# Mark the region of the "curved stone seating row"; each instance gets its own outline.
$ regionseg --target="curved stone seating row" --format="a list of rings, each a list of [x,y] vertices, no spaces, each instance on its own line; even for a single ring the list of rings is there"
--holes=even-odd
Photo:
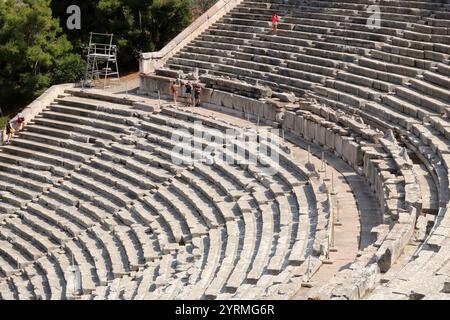
[[[108,254],[111,260],[113,273],[122,274],[129,267],[121,264],[120,260],[123,260],[123,256],[120,252],[120,250],[125,251],[121,249],[118,250],[111,246],[115,240],[107,233],[96,227],[91,230],[96,239],[102,239],[102,243],[108,251]],[[115,231],[120,244],[121,241],[123,248],[128,247],[127,254],[130,258],[128,258],[130,262],[130,268],[135,268],[140,265],[138,254],[129,249],[135,247],[131,244],[132,240],[125,238],[124,233],[120,233],[120,231]],[[75,259],[78,265],[82,266],[82,268],[88,264],[88,260],[84,257],[82,252],[70,241],[66,241],[64,244],[65,249],[69,251]],[[80,241],[83,241],[88,244],[84,250],[90,254],[96,246],[96,242],[91,240],[84,234],[78,234]],[[83,278],[83,286],[85,291],[94,290],[95,288],[92,282],[87,280],[90,278]],[[107,280],[103,277],[107,277],[106,266],[103,270],[104,274],[99,273],[99,277],[103,282]],[[92,254],[96,261],[102,261],[101,254],[99,255]],[[100,271],[102,271],[102,267],[97,265]],[[83,275],[90,274],[87,272],[83,272]],[[134,253],[134,255],[130,256],[130,253]],[[122,255],[122,259],[118,256]]]
[[[46,296],[46,291],[49,292],[44,287],[44,281],[40,283],[38,281],[38,285],[34,285],[35,281],[30,280],[30,284],[26,282],[30,277],[30,275],[33,275],[37,272],[32,272],[33,264],[24,265],[15,267],[16,271],[9,276],[15,278],[10,280],[11,282],[10,290],[14,291],[20,295],[12,299],[29,299],[27,298],[34,299],[29,295],[34,295],[37,297],[51,297],[50,295]],[[1,295],[5,295],[8,293],[4,290]],[[26,271],[19,271],[19,268],[24,268]],[[43,257],[38,260],[46,259],[46,257]],[[58,287],[63,287],[59,284],[58,282]],[[53,295],[58,298],[56,293]],[[8,278],[3,278],[2,281],[3,281]],[[48,279],[47,281],[49,282],[52,280]],[[20,285],[14,285],[18,283]],[[60,294],[59,298],[62,296]]]
[[[162,191],[165,189],[159,189],[156,193],[157,197],[160,198],[164,199],[166,202],[172,204],[170,205],[178,204],[177,208],[176,209],[178,213],[178,216],[186,214],[189,214],[190,210],[186,210],[186,204],[176,201],[176,200],[172,194],[167,192],[169,190],[165,191]],[[193,217],[195,216],[189,216],[191,221],[190,225],[196,225],[198,221],[198,218]],[[181,238],[185,238],[183,239],[186,240],[186,236],[182,237],[180,232],[182,230],[179,228],[177,239],[177,241],[181,240]],[[205,232],[198,229],[199,230],[192,233],[198,236],[198,235],[203,233]],[[150,202],[154,202],[152,201],[147,201],[147,205]],[[169,144],[169,146],[173,147],[174,145]],[[156,210],[160,212],[162,210]],[[176,218],[175,218],[175,220],[180,220]],[[161,128],[158,130],[162,130]]]
[[[391,217],[396,221],[389,230],[384,229],[385,236],[379,235],[379,249],[370,248],[365,250],[366,254],[347,270],[331,281],[339,284],[342,288],[342,279],[350,276],[351,282],[360,281],[360,293],[355,296],[352,292],[353,284],[349,284],[339,291],[335,288],[327,293],[326,297],[339,296],[343,297],[362,298],[366,292],[376,286],[377,269],[386,272],[401,253],[404,247],[410,240],[416,227],[416,219],[422,208],[422,199],[418,198],[419,192],[418,188],[419,184],[418,178],[412,169],[413,165],[405,149],[400,148],[392,133],[385,138],[380,138],[380,135],[363,124],[356,122],[350,127],[359,134],[365,135],[369,140],[381,143],[378,150],[372,146],[361,144],[359,152],[364,155],[350,157],[344,155],[353,152],[344,152],[335,139],[331,139],[330,132],[346,132],[336,128],[331,131],[331,127],[336,127],[338,123],[352,125],[344,116],[339,116],[323,107],[317,107],[311,104],[308,108],[315,114],[333,118],[333,123],[327,121],[321,117],[308,115],[309,111],[301,111],[296,114],[290,112],[285,119],[286,127],[321,145],[330,147],[338,154],[342,154],[347,162],[356,167],[363,165],[363,172],[373,187],[383,208],[390,214],[395,214]],[[374,262],[378,264],[379,268],[372,266]],[[397,179],[400,172],[402,179]],[[392,158],[390,165],[388,157]],[[322,134],[321,130],[326,130]],[[378,226],[378,231],[382,231]]]
[[[448,299],[448,273],[449,269],[448,262],[448,214],[446,214],[447,208],[442,208],[437,217],[435,226],[421,247],[415,252],[413,257],[402,269],[398,271],[390,281],[374,290],[368,297],[368,299],[376,299],[380,297],[395,299],[405,299],[409,300],[428,299]]]
[[[400,18],[402,17],[410,22],[419,20],[418,12],[424,15],[436,14],[436,19],[444,19],[445,14],[448,7],[445,3],[434,2],[430,3],[418,1],[381,1],[379,5],[383,13],[386,13],[389,18],[391,15]],[[281,0],[279,1],[271,1],[257,0],[255,1],[249,2],[252,7],[259,8],[272,8],[277,9],[281,12],[290,9],[296,10],[292,7],[297,5],[297,11],[300,12],[308,5],[308,7],[317,9],[310,11],[315,12],[320,8],[326,8],[332,10],[336,7],[336,12],[343,10],[355,10],[366,15],[370,12],[366,12],[368,3],[364,0],[356,2],[354,1],[341,1],[330,4],[325,1],[314,1],[306,3],[302,1],[290,1],[287,3]],[[241,4],[243,7],[245,4]],[[299,4],[304,6],[298,6]]]
[[[242,207],[241,205],[241,209],[242,211]],[[223,296],[220,297],[223,298]],[[244,212],[245,212],[245,211],[244,210]],[[232,289],[233,289],[233,288],[232,287]]]
[[[400,189],[399,195],[404,194],[400,199],[404,201],[403,205],[397,209],[398,214],[397,223],[393,226],[377,253],[377,262],[381,272],[386,272],[400,255],[406,245],[412,238],[416,225],[417,219],[422,208],[422,200],[419,195],[419,185],[418,180],[412,168],[412,162],[407,153],[406,149],[399,148],[396,141],[380,139],[379,140],[383,147],[393,159],[397,170],[399,170],[403,180],[402,184],[403,190]],[[390,191],[393,190],[392,186],[386,183],[385,188]],[[386,202],[388,210],[392,210],[388,199]],[[395,196],[395,190],[392,195]]]
[[[400,116],[395,119],[391,117],[394,112],[390,111],[386,113],[379,109],[381,108],[377,108],[373,111],[378,112],[378,116],[374,116],[373,113],[363,112],[355,112],[363,117],[367,121],[377,127],[386,128],[391,128],[405,136],[405,139],[409,145],[409,148],[413,148],[423,162],[428,162],[427,157],[429,157],[431,163],[429,167],[436,177],[436,182],[439,187],[439,194],[443,201],[441,203],[445,206],[448,200],[448,175],[445,166],[446,160],[444,155],[446,148],[445,138],[442,133],[435,129],[429,124],[421,124],[405,116]],[[352,108],[339,103],[333,102],[331,100],[318,98],[318,100],[336,108],[340,108],[349,111],[356,111]],[[444,133],[445,122],[441,120],[436,120],[434,125]],[[422,153],[425,153],[426,157],[421,156]],[[445,150],[443,154],[441,150]]]
[[[397,114],[394,119],[393,115],[396,113],[392,110],[384,112],[380,106],[378,106],[372,110],[374,111],[356,112],[368,121],[374,123],[375,126],[394,129],[407,137],[409,143],[417,149],[427,148],[427,144],[432,147],[431,153],[437,153],[441,159],[444,165],[446,161],[442,155],[446,152],[447,149],[445,141],[446,139],[443,135],[446,121],[441,118],[429,118],[437,119],[428,124],[426,123],[422,124],[405,116]],[[446,170],[441,164],[437,163],[435,164],[441,167],[437,169],[439,180],[439,185],[441,186],[440,193],[444,200],[448,198],[448,192],[446,190],[448,183],[444,180],[448,180]],[[346,110],[356,110],[339,103],[332,102],[328,99],[323,100],[319,98],[318,100],[338,108],[342,108]],[[377,112],[379,116],[374,116],[375,112]],[[428,140],[424,138],[428,136]],[[394,124],[398,123],[400,126]]]
[[[242,182],[241,180],[241,185],[245,185],[246,183],[247,182]],[[236,179],[236,174],[234,174],[234,176]],[[229,176],[230,174],[230,172],[228,172]],[[233,174],[234,173],[231,173],[232,176]],[[239,180],[241,179],[237,179],[235,180]],[[242,211],[242,208],[241,209]]]
[[[153,296],[152,294],[152,297],[156,297],[160,298],[167,297],[175,297],[175,295],[173,294],[166,295],[162,294],[164,295],[159,295]],[[127,285],[125,286],[124,284],[124,288],[129,287],[129,285]]]
[[[26,275],[18,278],[3,281],[1,282],[2,288],[2,299],[7,300],[19,299],[24,300],[30,300],[35,299],[36,296],[40,296],[39,288],[34,289],[27,281]]]
[[[46,183],[39,182],[39,185],[35,180],[25,177],[17,178],[14,173],[3,172],[5,173],[0,173],[0,177],[2,180],[0,188],[0,198],[5,205],[0,211],[1,212],[7,214],[11,214],[18,210],[28,202],[32,200],[37,198],[41,192],[45,190],[51,186],[50,184]]]
[[[42,243],[42,239],[40,242]],[[36,236],[35,238],[37,238]],[[17,230],[17,229],[16,228],[16,230]],[[22,230],[22,232],[23,232],[23,231]]]
[[[242,187],[248,187],[248,178],[245,179],[247,180],[242,180],[239,176],[235,169],[231,172],[228,170],[227,174],[233,177],[235,181],[238,181]],[[280,192],[283,196],[284,194],[284,190],[283,192],[282,188],[278,188],[277,191],[274,191],[273,186],[276,184],[270,183],[270,188],[272,189],[272,193],[276,196],[276,195],[280,196]],[[267,203],[268,199],[264,201],[264,196],[262,195],[256,199],[258,204]],[[241,205],[240,203],[240,208],[242,212],[246,212],[243,210],[251,210],[251,208],[243,207],[242,203]],[[293,180],[290,180],[291,184],[296,186],[300,185],[294,182],[295,178],[291,179]],[[218,167],[222,170],[224,170],[224,168],[220,166]],[[239,146],[234,146],[239,148]],[[259,198],[262,196],[261,200]]]
[[[97,130],[93,131],[91,129],[87,130],[83,124],[81,128],[77,125],[80,121],[73,117],[68,119],[61,115],[59,116],[67,120],[67,124],[63,121],[56,121],[56,123],[47,117],[33,119],[38,126],[30,126],[28,130],[21,133],[21,139],[15,139],[12,145],[4,148],[1,156],[3,161],[10,163],[23,164],[28,168],[45,171],[41,174],[48,177],[49,171],[59,176],[64,176],[70,171],[79,166],[75,161],[85,162],[96,153],[97,148],[93,148],[91,144],[95,138],[88,138],[94,135],[99,135],[104,138],[106,136],[99,134],[104,131],[100,123]],[[28,149],[35,150],[32,156],[24,150]],[[115,138],[111,135],[107,135],[106,138]],[[52,115],[56,117],[58,109]],[[60,112],[67,112],[67,108]],[[73,114],[78,115],[78,111]],[[109,129],[108,124],[105,128]]]
[[[190,207],[185,202],[180,200],[177,196],[165,188],[159,188],[156,194],[156,196],[145,201],[149,202],[164,203],[164,207],[156,211],[160,212],[164,212],[165,208],[169,208],[172,213],[172,217],[166,218],[170,221],[173,220],[181,222],[181,221],[185,221],[184,223],[179,225],[175,236],[175,241],[179,242],[182,241],[190,241],[194,237],[198,237],[207,233],[207,230],[201,216],[192,212]]]
[[[72,252],[78,263],[88,263],[83,258],[79,256],[75,256],[74,252]],[[71,240],[69,239],[60,239],[61,244],[63,245],[67,245],[68,241],[70,243]],[[78,230],[77,233],[77,237],[82,237],[86,230]],[[87,252],[91,252],[94,251],[95,247],[91,248],[86,248]],[[54,216],[54,220],[58,219],[58,218],[55,214]],[[69,223],[67,219],[65,219],[67,225]],[[73,245],[70,247],[74,248]],[[102,275],[102,279],[103,277],[105,275]],[[95,236],[95,233],[92,234]],[[111,248],[107,248],[108,250]],[[100,271],[103,269],[99,269]],[[78,261],[81,260],[82,262]],[[49,216],[48,214],[47,217]],[[100,255],[101,257],[101,254]]]
[[[124,189],[119,192],[115,189],[116,182],[109,180],[105,183],[99,181],[95,183],[89,177],[94,171],[89,168],[100,165],[95,160],[85,164],[64,181],[61,187],[57,188],[51,189],[48,195],[40,197],[38,202],[29,205],[20,216],[27,222],[31,223],[42,232],[48,234],[63,244],[69,241],[76,236],[82,236],[86,233],[94,238],[94,245],[86,245],[86,248],[94,248],[98,242],[97,246],[104,247],[108,253],[105,263],[105,269],[112,273],[111,278],[115,284],[119,282],[118,278],[127,278],[132,269],[137,270],[142,267],[143,262],[140,258],[143,250],[135,251],[131,250],[134,236],[129,235],[125,238],[125,233],[121,232],[123,225],[128,225],[131,227],[136,224],[142,224],[142,221],[135,215],[128,216],[129,213],[134,211],[128,208],[133,205],[134,200]],[[226,195],[237,201],[237,210],[232,211],[231,219],[224,219],[225,226],[213,232],[209,231],[209,235],[201,238],[206,238],[207,246],[193,245],[200,253],[200,257],[207,259],[207,263],[204,268],[201,264],[195,269],[203,270],[206,276],[203,278],[202,274],[192,278],[192,285],[188,287],[183,286],[179,279],[171,276],[177,274],[176,270],[168,273],[162,272],[156,276],[158,289],[150,292],[150,296],[160,297],[173,296],[182,296],[187,294],[188,290],[193,289],[196,295],[200,298],[207,298],[220,297],[222,293],[216,291],[227,286],[227,279],[233,272],[228,263],[224,268],[217,267],[222,262],[221,252],[231,253],[231,260],[236,261],[239,246],[245,245],[243,241],[234,242],[230,241],[223,241],[228,234],[234,235],[233,240],[242,226],[242,220],[241,216],[245,218],[244,213],[250,213],[253,208],[247,206],[250,200],[256,203],[255,209],[263,212],[274,212],[274,215],[262,215],[262,223],[261,235],[265,232],[273,233],[280,227],[279,239],[279,243],[285,243],[282,235],[296,232],[288,229],[282,229],[283,225],[287,224],[292,220],[284,220],[290,218],[282,215],[288,211],[286,202],[289,202],[288,197],[292,198],[294,194],[298,200],[297,193],[290,191],[294,187],[299,187],[303,184],[290,184],[286,182],[293,179],[287,174],[283,179],[283,174],[289,171],[289,169],[272,179],[274,187],[268,189],[264,182],[260,183],[262,190],[269,189],[276,200],[271,203],[270,199],[259,198],[253,193],[250,199],[246,199],[244,195],[233,194],[223,188],[218,188],[218,192],[222,192],[222,196]],[[155,151],[158,147],[158,153],[153,153],[153,157],[157,158],[157,155],[164,154],[170,156],[172,144],[168,143],[167,138],[160,139],[158,136],[166,137],[170,136],[164,131],[170,131],[172,127],[161,125],[159,128],[160,132],[150,131],[145,139],[141,138],[134,140],[133,137],[124,137],[116,143],[104,145],[110,154],[118,154],[134,158],[134,152],[138,153],[141,149]],[[208,165],[204,164],[200,166],[201,168],[200,175],[208,180],[210,184],[225,183],[221,180],[227,181],[228,186],[232,185],[235,190],[245,189],[252,181],[258,181],[255,177],[255,171],[245,168],[248,173],[248,177],[244,178],[244,171],[233,166],[229,167],[214,166],[222,173],[221,176],[213,175],[213,170]],[[270,272],[277,272],[280,264],[278,256],[282,256],[287,256],[287,251],[285,247],[275,247],[274,256],[265,256],[261,263],[253,263],[252,269],[247,269],[252,274],[247,277],[251,280],[253,276],[263,287],[269,286],[274,281],[274,277]],[[102,214],[98,213],[99,217],[95,215],[90,215],[88,220],[75,216],[71,212],[66,210],[66,206],[76,206],[78,202],[84,202],[78,204],[80,207],[86,202],[97,205],[105,200],[103,198],[113,199],[113,204],[103,203],[104,208],[95,208],[95,211],[107,211]],[[100,254],[94,250],[90,253],[91,258],[84,256],[80,256],[80,251],[76,249],[76,246],[70,245],[70,249],[70,253],[74,255],[78,255],[77,264],[87,262],[92,264],[93,257]],[[77,192],[86,194],[81,200],[73,197],[78,193],[65,192],[64,184],[68,182],[72,183],[71,190],[74,190],[73,185],[79,185]],[[171,202],[172,198],[167,194],[160,196],[160,190],[168,190],[159,186],[158,191],[154,192],[160,204],[164,198],[165,203]],[[126,173],[119,168],[116,172],[121,174],[114,175],[118,181],[133,179],[131,173]],[[192,201],[187,199],[182,201],[184,204],[177,204],[182,207],[185,214],[188,207],[190,212],[195,213],[195,206],[191,206]],[[237,292],[237,296],[244,296],[254,291],[252,283],[248,283],[248,286]],[[87,293],[94,286],[91,284],[97,282],[95,274],[90,283],[89,278],[85,279]],[[164,265],[160,271],[167,268],[171,270],[176,263],[170,263],[170,258],[164,258]],[[183,218],[179,214],[175,220],[182,221],[188,225],[197,224],[198,220],[195,222],[184,222],[191,219]],[[62,270],[70,266],[70,259],[67,257],[61,261]],[[358,153],[352,152],[353,156],[352,161],[358,163]],[[180,242],[189,241],[190,237],[186,233],[183,239],[179,237]],[[121,297],[133,295],[131,288],[127,293],[123,292]],[[197,171],[195,165],[191,174],[197,176]],[[84,185],[92,190],[86,191],[79,187]],[[316,196],[320,194],[320,190],[312,192],[308,191]],[[185,124],[183,128],[193,129],[193,126]],[[298,202],[297,207],[299,211],[304,204]],[[109,210],[117,213],[112,219]],[[104,229],[115,230],[112,235]],[[264,246],[258,249],[264,251],[269,250]],[[38,221],[37,217],[44,218],[46,221]],[[82,217],[88,212],[80,210],[77,212],[83,212]],[[117,210],[117,207],[121,208],[126,207],[126,210]],[[285,258],[283,263],[289,263],[288,258]],[[178,173],[183,172],[184,168],[179,168]],[[298,171],[304,175],[306,169]],[[256,220],[256,225],[260,225],[261,221]],[[233,290],[233,282],[228,289]],[[181,226],[179,234],[184,233]],[[167,209],[177,209],[172,207],[170,208],[164,205]],[[64,229],[60,228],[63,225],[68,226]],[[202,282],[195,281],[200,278],[201,276]],[[271,266],[266,270],[267,263]],[[96,224],[102,224],[103,229]],[[160,120],[167,121],[163,119],[165,117],[160,117]],[[292,166],[297,167],[291,160]],[[286,159],[282,159],[286,166]],[[287,191],[289,196],[283,195]],[[52,233],[45,230],[52,229]],[[94,222],[96,226],[89,225]],[[172,110],[167,112],[177,113]],[[170,181],[165,182],[170,186]],[[140,161],[143,158],[135,158]],[[188,232],[193,236],[194,232]],[[159,169],[164,167],[158,165]],[[260,273],[262,268],[264,274]],[[355,146],[351,142],[349,145]],[[52,283],[56,283],[54,278]],[[264,291],[259,293],[264,295]],[[276,253],[281,251],[280,255]],[[176,290],[171,293],[172,289]],[[348,146],[344,148],[352,148]],[[116,163],[124,163],[120,161]],[[177,190],[173,190],[178,194]],[[160,238],[158,234],[158,242]],[[169,257],[166,253],[165,257]]]
[[[165,255],[162,259],[160,265],[150,264],[146,268],[137,271],[135,275],[115,279],[109,286],[105,286],[97,287],[97,290],[90,296],[87,295],[82,297],[83,299],[108,300],[134,299],[138,300],[161,299],[173,299],[179,291],[185,281],[183,277],[182,273],[174,284],[170,284],[167,290],[161,289],[161,285],[167,283],[166,277],[175,271],[170,266],[178,260],[184,260],[185,253],[181,253],[176,257],[169,255]]]
[[[279,171],[283,179],[291,180],[285,176],[289,177],[298,172],[299,169],[309,176],[308,184],[310,185],[313,191],[314,198],[307,201],[308,203],[308,209],[313,217],[316,232],[312,246],[313,255],[323,257],[327,257],[330,249],[331,229],[331,225],[334,224],[332,215],[333,209],[328,188],[318,175],[315,168],[308,168],[311,164],[307,163],[304,165],[300,163],[293,163],[285,152],[277,145],[270,141],[268,144],[262,143],[260,144],[266,145],[269,150],[277,153],[282,161],[286,161],[289,165],[290,172],[283,170]],[[301,197],[298,191],[298,184],[294,188],[294,194],[297,199]],[[294,260],[289,260],[295,264],[299,263]],[[302,235],[298,234],[298,238],[303,239]],[[299,224],[298,233],[302,230]]]
[[[174,282],[184,278],[183,283],[185,282],[184,272],[181,271],[184,267],[180,266],[180,260],[186,260],[185,253],[179,253],[177,257],[170,255],[164,255],[160,263],[156,265],[155,263],[150,264],[144,268],[139,270],[132,276],[125,276],[114,280],[110,285],[97,287],[96,291],[91,295],[87,295],[81,298],[90,299],[103,300],[107,299],[111,300],[122,299],[167,299],[172,298],[178,293],[174,291],[173,284],[167,284],[175,272],[180,268],[181,273],[177,273],[178,278]],[[170,289],[162,289],[166,284]],[[177,270],[172,268],[176,264]],[[178,284],[178,290],[182,287]]]
[[[202,198],[202,194],[200,190],[207,191],[204,189],[202,190],[201,187],[196,187],[192,185],[191,190],[188,192],[185,188],[185,184],[180,180],[173,180],[171,186],[176,193],[183,196],[189,204],[194,207],[199,215],[201,215],[201,219],[205,222],[203,224],[208,228],[216,228],[224,224],[225,218],[221,216],[220,211],[215,208],[211,203]],[[218,198],[217,201],[221,201]],[[209,199],[213,201],[215,200]]]
[[[368,1],[344,1],[337,2],[321,1],[304,2],[260,1],[245,1],[187,46],[165,66],[190,72],[197,66],[200,72],[244,80],[253,85],[262,84],[277,90],[288,90],[300,95],[311,89],[309,96],[336,110],[360,116],[368,125],[385,131],[392,129],[409,151],[398,149],[385,141],[384,148],[371,145],[373,141],[384,141],[377,132],[359,122],[328,114],[325,121],[319,117],[299,113],[298,122],[289,111],[285,117],[292,117],[284,125],[301,133],[308,140],[323,146],[329,146],[360,173],[365,173],[376,192],[380,204],[396,222],[392,229],[381,226],[378,231],[380,251],[374,246],[370,247],[365,255],[355,263],[355,270],[361,273],[363,279],[370,279],[367,288],[374,288],[378,266],[363,267],[371,264],[371,258],[378,255],[382,272],[389,268],[391,261],[385,265],[383,261],[395,260],[416,227],[424,229],[423,207],[427,202],[414,196],[419,192],[413,185],[418,185],[425,199],[430,190],[438,190],[438,198],[425,209],[437,212],[437,203],[442,208],[447,206],[449,198],[447,113],[449,97],[447,91],[450,72],[446,65],[450,51],[448,33],[445,28],[448,23],[448,4],[413,1],[381,1],[382,20],[381,29],[366,29]],[[274,10],[280,13],[281,21],[277,35],[270,34],[270,17]],[[347,130],[333,124],[338,121],[358,133],[354,138]],[[281,75],[287,68],[294,80],[288,80]],[[409,153],[415,157],[414,162],[401,160]],[[219,99],[212,104],[226,105]],[[320,128],[307,123],[321,123]],[[413,171],[414,166],[423,168]],[[370,143],[361,141],[361,136]],[[232,66],[223,67],[224,62]],[[341,296],[349,295],[344,291]]]
[[[9,174],[27,174],[35,180],[40,179],[53,183],[47,187],[35,183],[40,195],[32,199],[10,217],[5,217],[0,237],[14,244],[1,246],[6,258],[1,267],[14,278],[8,287],[14,287],[13,297],[50,299],[84,297],[97,297],[97,289],[107,287],[108,296],[132,297],[139,288],[132,273],[144,271],[150,264],[156,264],[153,274],[155,286],[144,289],[144,297],[186,297],[191,289],[198,298],[218,298],[224,291],[234,292],[244,282],[252,283],[264,276],[265,285],[270,285],[276,275],[287,265],[297,266],[307,254],[305,241],[308,234],[299,239],[297,229],[308,219],[304,210],[302,221],[297,217],[304,198],[310,198],[314,190],[306,187],[302,169],[294,174],[285,169],[277,176],[260,179],[258,165],[251,169],[245,166],[216,163],[212,166],[201,164],[175,166],[170,161],[173,145],[168,137],[175,127],[194,133],[196,120],[209,127],[205,134],[213,128],[225,130],[233,127],[219,121],[171,109],[147,117],[142,114],[133,114],[137,119],[125,120],[128,128],[137,126],[138,130],[123,130],[117,135],[114,130],[118,124],[114,114],[121,114],[120,105],[114,104],[115,112],[111,115],[106,114],[107,108],[98,101],[66,96],[40,116],[43,121],[58,121],[59,129],[46,128],[36,122],[39,134],[34,132],[32,123],[24,132],[28,140],[42,144],[42,150],[55,152],[63,156],[82,154],[88,157],[68,171],[63,178],[55,179],[48,173],[41,177],[38,170],[22,168],[19,162]],[[96,140],[86,130],[89,125],[100,125],[114,137]],[[72,292],[72,268],[79,268],[81,275],[81,292]],[[301,240],[305,248],[294,247],[306,252],[296,259],[291,252],[297,240]],[[115,285],[121,286],[121,282],[134,284],[128,290],[119,292],[112,290]],[[42,158],[41,172],[51,170],[52,163],[44,168],[47,158]],[[243,270],[243,278],[229,278],[235,274],[235,270]],[[207,146],[207,134],[197,141],[203,146]],[[178,234],[173,240],[168,237],[169,230]],[[189,194],[182,188],[187,185],[195,191]],[[19,261],[19,269],[14,268],[15,259]],[[247,256],[240,263],[240,255]],[[243,248],[255,253],[250,255]],[[44,133],[50,136],[44,140]]]
[[[67,227],[68,221],[61,217],[56,217],[53,215],[45,214],[43,216],[41,211],[39,210],[43,208],[41,208],[36,208],[36,211],[33,211],[33,214],[37,214],[47,219],[51,219],[48,221],[53,221],[54,223],[61,224],[61,225],[65,224],[67,228],[71,228],[71,232],[75,234],[79,232],[76,226],[71,227]],[[56,199],[67,203],[68,204],[74,205],[73,200],[73,196],[69,196],[66,192],[66,194],[62,194],[59,192],[55,193],[53,189],[50,194],[51,197]],[[56,207],[57,204],[51,204],[54,202],[49,199],[45,200],[43,200],[46,206],[47,205],[51,205],[55,207]],[[75,247],[71,246],[72,253],[74,253],[73,248]],[[79,218],[75,216],[70,216],[73,218]],[[135,257],[131,261],[136,261]],[[32,207],[35,208],[34,204]],[[135,262],[134,265],[138,264]],[[37,220],[34,221],[37,223]],[[95,248],[95,245],[94,247],[91,248]]]
[[[394,277],[388,284],[376,289],[370,298],[375,298],[381,295],[395,299],[439,299],[446,298],[446,278],[440,274],[438,270],[442,267],[445,271],[445,262],[441,259],[446,253],[444,240],[447,234],[445,227],[446,215],[446,208],[448,200],[448,176],[446,164],[446,148],[444,143],[435,144],[432,148],[424,145],[422,140],[411,134],[407,137],[407,141],[411,143],[411,148],[416,148],[431,168],[434,167],[433,176],[439,187],[439,200],[441,208],[435,222],[435,226],[431,233],[422,246],[414,254],[414,259],[409,260],[402,269]],[[440,132],[435,134],[438,138],[433,138],[434,143],[440,140],[445,141]],[[427,284],[418,279],[427,279]],[[440,230],[437,234],[433,230]],[[440,227],[443,221],[444,228]],[[427,144],[432,142],[425,140]]]
[[[254,14],[253,9],[254,8],[249,8],[249,12],[245,12],[248,14]],[[271,14],[268,9],[267,19],[265,19],[266,21],[270,19],[270,14]],[[284,30],[283,29],[283,24],[281,24],[280,27],[281,31],[280,29],[281,34]],[[361,35],[361,32],[360,32],[356,34],[353,34],[353,36]],[[347,24],[345,24],[345,27],[346,29],[349,28],[349,25]],[[355,24],[356,27],[360,27],[360,25],[359,24]],[[297,26],[297,27],[301,28],[305,26]],[[245,6],[245,3],[241,5],[241,6]],[[385,30],[384,26],[381,30]],[[307,27],[308,26],[308,22],[306,22]],[[352,25],[350,25],[350,28],[351,28]],[[311,31],[313,30],[309,30],[307,31]],[[377,32],[381,32],[379,31],[377,30]],[[267,24],[267,22],[264,23]],[[360,31],[362,30],[357,30]],[[302,12],[304,12],[303,10]],[[383,21],[384,23],[384,20]],[[445,57],[444,58],[445,60]]]

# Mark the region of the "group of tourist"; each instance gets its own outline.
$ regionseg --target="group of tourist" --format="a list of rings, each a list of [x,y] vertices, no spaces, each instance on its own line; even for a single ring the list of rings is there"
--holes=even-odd
[[[194,106],[199,107],[201,103],[200,97],[202,88],[198,83],[191,83],[190,81],[184,82],[180,80],[174,80],[171,84],[169,90],[173,97],[173,102],[177,104],[177,98],[181,95],[186,101],[188,107]]]
[[[181,92],[181,97],[185,98],[188,107],[194,106],[196,107],[200,106],[200,102],[201,86],[197,83],[191,83],[190,81],[184,82],[178,79],[179,80],[173,80],[170,85],[169,90],[173,98],[173,102],[177,104],[177,100]],[[273,30],[276,34],[278,28],[279,18],[278,13],[273,13],[272,18],[272,22]]]
[[[24,114],[19,114],[17,117],[7,122],[6,126],[3,131],[3,136],[2,140],[5,144],[9,144],[11,139],[18,130],[22,130],[23,127],[25,123],[25,119],[23,115]]]

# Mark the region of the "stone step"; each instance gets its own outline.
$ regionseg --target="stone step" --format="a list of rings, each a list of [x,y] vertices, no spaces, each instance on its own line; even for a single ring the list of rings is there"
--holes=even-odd
[[[52,104],[49,111],[57,113],[62,113],[66,115],[71,115],[83,118],[95,119],[125,125],[135,125],[139,120],[135,118],[124,116],[118,116],[107,113],[88,110],[86,109],[79,108],[57,104]]]
[[[189,206],[189,202],[181,198],[179,193],[172,193],[172,189],[163,187],[158,189],[156,195],[160,198],[165,202],[165,207],[168,207],[170,211],[176,211],[173,215],[181,218],[176,218],[177,220],[182,221],[183,226],[185,224],[190,234],[186,235],[186,237],[183,237],[185,241],[195,237],[203,236],[203,235],[207,234],[207,229],[206,224],[203,219],[193,207]]]
[[[413,80],[410,80],[410,86],[415,90],[419,91],[423,94],[430,96],[438,101],[439,100],[443,100],[441,101],[446,102],[450,101],[450,94],[448,89],[442,88],[439,87],[424,81],[415,79],[411,79]]]
[[[423,108],[419,107],[400,97],[394,96],[389,95],[382,98],[383,103],[389,106],[394,108],[400,112],[421,120],[433,114],[433,113]]]
[[[106,129],[97,128],[93,131],[91,126],[74,123],[70,123],[62,121],[55,120],[50,118],[40,118],[38,117],[33,120],[35,124],[40,126],[58,130],[61,131],[66,131],[72,133],[79,134],[87,137],[85,141],[86,143],[90,140],[96,140],[97,138],[114,141],[118,139],[118,133],[112,133]]]
[[[66,114],[50,111],[45,111],[38,116],[47,118],[45,119],[50,119],[71,124],[79,124],[87,126],[94,127],[117,133],[128,133],[130,127],[127,125],[118,124],[103,120],[87,118]]]
[[[111,102],[86,98],[75,96],[72,96],[61,99],[56,99],[55,102],[62,105],[74,107],[96,111],[106,113],[119,115],[127,117],[135,116],[135,112],[131,106],[122,104],[111,103]]]
[[[2,149],[3,152],[0,157],[4,159],[9,158],[7,161],[14,163],[20,163],[21,159],[35,159],[37,160],[27,161],[29,167],[38,169],[47,170],[51,170],[52,167],[61,167],[67,170],[73,170],[81,165],[76,162],[63,157],[54,155],[50,155],[46,152],[34,151],[29,150],[31,149],[15,146],[9,145],[11,146],[3,146]],[[14,157],[8,157],[8,155],[12,155]],[[9,153],[5,155],[5,151]]]
[[[437,99],[426,96],[422,93],[415,90],[415,85],[411,85],[412,89],[407,88],[403,87],[399,87],[395,90],[398,96],[407,100],[413,103],[422,107],[441,114],[444,114],[446,109],[449,106],[445,102]]]
[[[65,139],[60,139],[50,136],[33,132],[24,131],[20,133],[20,138],[39,143],[52,145],[53,146],[67,148],[72,150],[75,152],[81,153],[89,155],[93,155],[97,153],[97,149],[92,147],[92,145],[76,141]]]
[[[112,263],[112,269],[111,271],[114,277],[117,277],[125,275],[129,273],[129,264],[128,259],[123,249],[119,243],[112,234],[104,230],[99,227],[93,227],[90,232],[94,233],[101,242],[107,251]]]

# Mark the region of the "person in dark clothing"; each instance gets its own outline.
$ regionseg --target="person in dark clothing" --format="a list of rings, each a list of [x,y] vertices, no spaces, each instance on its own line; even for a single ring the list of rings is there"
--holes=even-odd
[[[4,143],[8,144],[10,141],[10,140],[14,134],[15,133],[15,129],[14,129],[9,121],[8,120],[8,124],[7,122],[5,133],[6,133],[6,142]]]
[[[201,91],[201,86],[199,84],[195,84],[194,87],[194,92],[195,106],[198,107],[199,107],[201,103],[200,99]]]
[[[191,82],[188,82],[185,86],[185,90],[187,102],[187,106],[190,107],[192,106],[192,92],[193,88]]]

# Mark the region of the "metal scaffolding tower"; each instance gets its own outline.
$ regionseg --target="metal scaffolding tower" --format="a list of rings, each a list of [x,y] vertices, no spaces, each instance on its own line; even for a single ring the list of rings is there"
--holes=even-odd
[[[97,33],[91,32],[87,54],[87,63],[85,76],[85,80],[82,86],[94,86],[93,82],[103,80],[103,87],[106,88],[108,83],[108,78],[112,76],[111,80],[117,80],[118,83],[120,79],[117,57],[118,49],[116,45],[113,45],[113,34]]]

